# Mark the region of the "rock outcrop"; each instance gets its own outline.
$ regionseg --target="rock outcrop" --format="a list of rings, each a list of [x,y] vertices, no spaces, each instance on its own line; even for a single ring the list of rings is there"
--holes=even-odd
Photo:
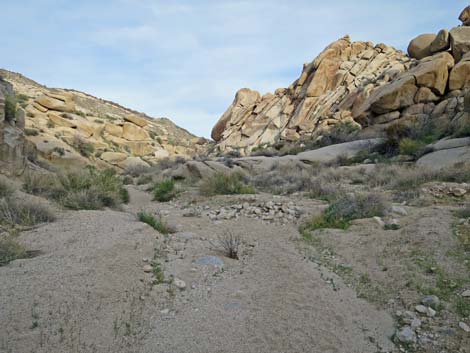
[[[353,42],[346,36],[331,44],[312,62],[304,65],[301,76],[287,88],[278,89],[273,93],[262,95],[255,91],[245,88],[237,92],[235,100],[213,128],[212,135],[220,151],[238,150],[243,154],[247,154],[255,147],[274,144],[280,141],[295,141],[305,139],[320,139],[338,126],[347,126],[353,131],[358,132],[356,139],[383,137],[385,129],[391,124],[397,123],[420,126],[431,124],[444,131],[455,123],[454,119],[463,111],[463,98],[470,85],[470,56],[465,56],[470,50],[470,27],[462,26],[448,31],[444,29],[437,34],[423,34],[410,42],[408,55],[384,44],[375,45],[369,42]],[[465,10],[461,16],[464,22],[468,23]]]
[[[15,95],[21,109],[15,124],[22,125],[25,133],[14,138],[10,131],[9,142],[24,139],[36,147],[39,160],[58,167],[77,168],[90,164],[100,167],[112,167],[123,169],[135,166],[144,166],[159,159],[179,156],[187,158],[205,151],[205,142],[164,118],[154,119],[111,102],[100,99],[78,91],[59,89],[50,89],[20,75],[4,70],[0,70],[0,77],[11,86],[11,95]]]

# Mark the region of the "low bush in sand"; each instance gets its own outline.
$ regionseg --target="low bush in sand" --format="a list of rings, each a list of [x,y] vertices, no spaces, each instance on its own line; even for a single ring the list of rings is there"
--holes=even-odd
[[[250,184],[254,185],[259,190],[275,194],[290,194],[308,189],[311,182],[312,177],[310,172],[296,168],[283,168],[278,165],[274,165],[270,171],[256,175],[250,178]]]
[[[239,260],[239,249],[242,242],[240,236],[234,235],[228,231],[223,235],[218,237],[217,243],[211,243],[212,246],[216,248],[221,249],[228,258]]]
[[[28,193],[39,195],[55,200],[67,208],[76,210],[83,209],[93,210],[108,207],[116,207],[123,203],[127,203],[129,199],[128,191],[124,187],[123,180],[115,171],[110,169],[102,171],[90,167],[83,171],[55,175],[37,174],[30,174],[25,177],[23,188]]]
[[[351,221],[355,219],[368,218],[376,216],[382,216],[385,214],[387,207],[386,201],[382,195],[373,193],[369,193],[365,194],[348,194],[341,197],[334,202],[323,212],[319,215],[314,217],[303,225],[301,227],[301,231],[308,230],[314,230],[322,228],[332,228],[347,229],[349,226]]]
[[[137,178],[136,183],[138,185],[142,185],[149,184],[153,182],[153,178],[152,175],[148,174],[144,174],[142,175],[141,175]]]
[[[26,258],[29,256],[25,248],[13,239],[12,237],[8,236],[9,237],[0,238],[0,267],[6,265],[12,261],[17,259]]]
[[[137,215],[139,221],[147,224],[159,232],[166,235],[172,233],[174,233],[174,229],[159,215],[155,216],[145,211],[140,211]]]
[[[93,154],[95,150],[94,146],[90,143],[86,142],[87,141],[78,135],[76,135],[73,140],[72,145],[81,155],[88,158],[89,157]]]
[[[20,202],[9,198],[0,199],[0,224],[12,227],[17,226],[32,226],[41,223],[51,222],[54,221],[55,217],[49,208],[39,203],[24,201]]]
[[[167,202],[171,200],[177,196],[177,192],[175,188],[175,181],[172,179],[166,179],[156,184],[155,185],[153,189],[153,196],[154,200],[161,202]]]
[[[337,184],[333,184],[322,178],[314,178],[310,183],[307,189],[307,197],[314,199],[318,199],[326,201],[332,201],[336,199],[344,192],[341,187]]]
[[[455,215],[460,218],[465,219],[470,219],[470,203],[467,203],[460,209],[455,212]]]
[[[239,173],[223,174],[225,173],[217,173],[212,176],[207,178],[202,181],[199,187],[200,194],[207,196],[222,195],[245,194],[254,194],[255,190],[253,186],[247,184],[247,181],[243,175]]]
[[[0,198],[3,198],[11,196],[13,194],[13,190],[11,186],[3,180],[0,179]]]

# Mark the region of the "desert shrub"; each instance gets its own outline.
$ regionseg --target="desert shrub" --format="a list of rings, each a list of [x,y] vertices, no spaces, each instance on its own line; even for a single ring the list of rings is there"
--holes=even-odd
[[[23,258],[27,258],[28,256],[26,249],[13,239],[10,237],[6,237],[4,238],[0,238],[0,267],[6,265],[14,260]]]
[[[223,156],[225,157],[232,158],[240,158],[241,156],[240,151],[236,150],[232,150],[232,151],[225,152]]]
[[[333,184],[322,178],[314,178],[310,183],[307,190],[307,196],[313,199],[318,199],[326,201],[332,201],[338,198],[340,194],[344,192],[341,187],[337,184]]]
[[[131,176],[127,175],[122,178],[122,181],[124,185],[132,185],[134,184],[134,180]]]
[[[404,155],[408,155],[417,157],[423,154],[423,151],[426,144],[423,142],[419,140],[415,140],[408,138],[403,138],[403,139],[399,141],[399,144],[398,149],[400,154]]]
[[[275,194],[291,194],[293,193],[307,190],[310,186],[312,177],[310,172],[297,168],[288,168],[280,167],[277,163],[270,171],[256,175],[250,178],[250,183],[259,190]]]
[[[61,147],[54,147],[53,150],[53,152],[57,153],[58,155],[63,156],[65,155],[65,149]]]
[[[10,186],[10,185],[5,182],[4,180],[0,179],[0,198],[5,198],[10,196],[13,194],[13,190]]]
[[[5,119],[8,121],[14,121],[16,117],[17,105],[17,99],[15,95],[7,95],[5,98]]]
[[[313,230],[323,228],[336,228],[345,229],[349,227],[350,221],[355,219],[366,218],[377,216],[384,216],[387,206],[383,196],[379,194],[369,193],[367,194],[348,194],[338,199],[329,206],[324,212],[319,215],[314,217],[302,226],[300,230]]]
[[[130,200],[128,192],[124,187],[122,179],[115,171],[110,169],[102,171],[90,167],[85,170],[80,172],[72,172],[64,174],[52,175],[33,173],[27,174],[24,181],[23,188],[26,192],[37,195],[40,195],[57,201],[64,206],[71,209],[101,209],[104,207],[115,207],[122,203],[126,203]]]
[[[342,143],[354,140],[357,134],[360,130],[359,126],[358,126],[350,121],[345,121],[334,125],[324,134],[321,140],[317,141],[318,148],[329,145]]]
[[[0,199],[0,223],[9,226],[13,226],[17,225],[22,226],[32,226],[41,223],[52,222],[55,218],[49,208],[41,204],[32,202],[20,202],[9,198]]]
[[[218,237],[218,240],[216,244],[211,243],[212,246],[216,248],[221,249],[228,258],[239,260],[239,249],[242,242],[240,236],[233,235],[229,230],[223,235]]]
[[[138,177],[145,173],[146,173],[150,171],[150,167],[143,165],[132,165],[126,169],[126,174],[131,176],[134,177]]]
[[[35,136],[39,135],[39,131],[37,129],[31,128],[25,128],[24,131],[25,135],[28,136]]]
[[[94,150],[94,146],[91,144],[87,142],[82,138],[80,136],[76,135],[73,140],[72,145],[81,155],[85,157],[89,157],[93,154]]]
[[[150,213],[144,211],[140,211],[137,215],[139,221],[147,224],[159,232],[166,235],[167,234],[174,233],[174,229],[166,223],[160,215],[155,216]]]
[[[138,177],[136,183],[138,185],[143,185],[147,184],[152,183],[153,179],[152,175],[148,174],[143,174]]]
[[[47,127],[51,129],[54,128],[55,128],[55,123],[53,121],[49,120],[48,119],[47,126]]]
[[[203,180],[199,186],[199,190],[202,195],[210,196],[217,195],[245,194],[251,194],[255,193],[255,189],[251,186],[247,184],[245,179],[243,175],[239,173],[223,174],[225,173],[215,173],[214,175]]]
[[[460,218],[470,218],[470,203],[467,203],[460,209],[455,212],[455,215]]]
[[[154,200],[161,202],[167,202],[171,200],[175,197],[176,197],[177,193],[175,189],[175,181],[172,179],[167,179],[163,181],[156,184],[153,189],[153,194]]]

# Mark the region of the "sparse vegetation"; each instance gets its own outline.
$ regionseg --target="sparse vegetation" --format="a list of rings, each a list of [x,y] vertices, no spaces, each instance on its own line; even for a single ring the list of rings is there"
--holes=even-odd
[[[239,173],[226,174],[222,173],[217,173],[212,176],[204,179],[200,185],[199,190],[202,195],[209,196],[220,195],[243,194],[251,194],[255,193],[255,189],[251,186],[247,184],[243,175]]]
[[[6,198],[12,195],[13,191],[12,187],[10,187],[10,185],[4,181],[5,180],[0,179],[0,198]]]
[[[324,212],[319,215],[314,217],[302,226],[301,227],[301,231],[308,230],[314,230],[322,228],[334,228],[347,229],[351,221],[355,219],[368,218],[375,216],[383,216],[387,208],[386,203],[382,195],[378,194],[370,193],[368,194],[347,194],[331,204]]]
[[[0,267],[6,265],[12,261],[17,259],[26,258],[29,256],[25,248],[12,238],[11,236],[0,238]]]
[[[0,199],[0,224],[10,227],[21,226],[32,226],[40,223],[51,222],[55,220],[55,217],[49,208],[37,202],[25,201],[21,202],[8,198]]]
[[[177,191],[175,189],[175,181],[172,179],[167,179],[155,184],[155,185],[153,189],[153,199],[160,202],[167,202],[171,200],[175,197],[177,196]]]
[[[165,235],[169,234],[174,232],[174,231],[163,219],[160,215],[155,216],[145,211],[141,211],[137,214],[138,220],[149,225],[156,230],[161,233]]]
[[[93,145],[87,142],[81,137],[78,135],[76,135],[73,140],[72,146],[83,156],[88,158],[89,157],[93,154],[95,149]]]
[[[218,237],[218,241],[217,244],[211,244],[216,248],[220,248],[228,258],[239,260],[239,249],[242,242],[240,236],[233,235],[230,231],[226,231],[223,235]]]
[[[111,169],[102,171],[98,171],[94,168],[89,167],[86,171],[64,174],[60,174],[56,176],[36,173],[30,173],[25,176],[23,187],[25,191],[36,195],[40,195],[57,201],[64,206],[71,209],[101,209],[104,207],[117,207],[120,203],[128,203],[129,197],[127,190],[124,188],[122,179]]]
[[[5,98],[5,119],[8,121],[14,121],[16,117],[17,105],[17,99],[15,95],[7,95]]]
[[[25,128],[24,131],[25,135],[28,136],[37,136],[39,135],[39,131],[37,129],[31,128]]]

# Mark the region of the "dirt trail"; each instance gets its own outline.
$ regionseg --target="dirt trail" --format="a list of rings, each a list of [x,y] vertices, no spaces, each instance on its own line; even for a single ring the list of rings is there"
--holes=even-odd
[[[175,203],[152,203],[148,194],[131,187],[131,202],[123,212],[107,211],[67,212],[54,223],[22,234],[20,238],[30,249],[41,250],[43,254],[33,259],[16,261],[0,269],[0,352],[140,352],[144,353],[213,352],[293,352],[372,353],[394,351],[389,338],[393,333],[393,319],[388,315],[359,298],[333,274],[304,259],[297,248],[298,233],[294,225],[279,226],[254,219],[242,218],[236,220],[214,222],[205,217],[182,217],[184,210]],[[151,276],[142,271],[143,258],[152,258],[155,246],[159,247],[166,242],[166,261],[161,262],[167,277],[172,275],[186,281],[186,290],[175,290],[164,284],[150,286]],[[244,238],[243,256],[239,261],[227,259],[209,245],[228,229]],[[133,214],[142,209],[161,212],[180,232],[168,238],[159,235],[147,225],[137,222]],[[195,260],[208,255],[218,256],[225,263],[223,268],[195,264]],[[324,278],[334,278],[335,288]]]

